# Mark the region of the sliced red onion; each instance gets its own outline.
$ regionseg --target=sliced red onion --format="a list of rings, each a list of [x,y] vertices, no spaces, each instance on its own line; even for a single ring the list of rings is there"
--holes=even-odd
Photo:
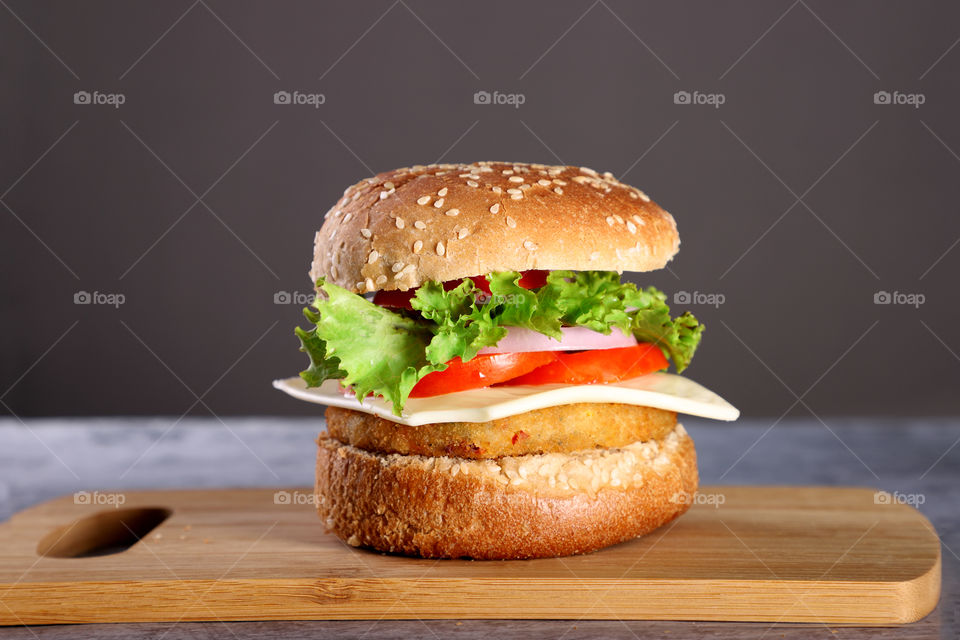
[[[519,327],[508,327],[508,333],[496,346],[483,348],[478,353],[483,354],[550,351],[573,351],[597,349],[607,349],[634,346],[639,343],[633,335],[627,335],[617,328],[613,328],[610,334],[606,335],[584,327],[561,327],[562,340],[557,340],[533,330]]]

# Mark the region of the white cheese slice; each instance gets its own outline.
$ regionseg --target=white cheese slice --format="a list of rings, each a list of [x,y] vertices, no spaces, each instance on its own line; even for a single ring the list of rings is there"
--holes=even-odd
[[[578,403],[617,403],[652,407],[707,418],[730,421],[738,419],[739,411],[716,394],[695,382],[678,375],[666,373],[655,373],[612,384],[578,385],[557,384],[533,386],[506,386],[477,389],[426,398],[411,398],[406,401],[401,417],[394,415],[390,404],[378,397],[365,398],[362,405],[355,395],[342,393],[337,380],[328,380],[319,387],[308,388],[300,377],[274,380],[274,387],[298,399],[319,404],[341,407],[371,414],[405,425],[414,426],[430,423],[461,422],[485,422],[547,407]]]

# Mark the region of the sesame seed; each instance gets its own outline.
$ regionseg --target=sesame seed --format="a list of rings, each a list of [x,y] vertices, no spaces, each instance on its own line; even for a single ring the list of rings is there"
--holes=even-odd
[[[423,243],[421,240],[417,240],[413,245],[413,251],[414,253],[418,253],[422,250]]]
[[[368,291],[373,291],[375,287],[374,283],[372,279],[368,277],[369,278],[366,278],[364,283]]]
[[[444,203],[444,199],[443,198],[439,198],[434,204],[433,206],[436,208],[440,208],[442,207]]]
[[[479,186],[478,182],[477,182],[473,180],[468,180],[466,184],[471,187],[473,187],[475,188]]]
[[[388,181],[383,184],[383,187],[388,190],[396,189],[395,188],[395,186],[393,182]]]
[[[520,200],[524,197],[522,193],[515,193],[510,196],[512,200]]]
[[[404,263],[402,262],[395,262],[391,267],[392,272],[396,273],[400,271],[404,267]]]
[[[401,272],[402,274],[406,274],[413,271],[416,268],[414,264],[409,264],[403,268]]]
[[[614,218],[611,216],[607,216],[606,218],[606,222],[609,226],[613,226],[614,222]]]
[[[650,198],[643,192],[638,190],[638,194],[643,201],[646,202],[650,202]]]
[[[360,230],[361,235],[365,238],[371,238],[372,234],[372,233],[369,228],[364,228]]]
[[[438,196],[442,197],[446,196],[448,192],[448,188],[446,187],[442,187],[438,192]]]
[[[396,227],[399,229],[403,229],[405,227],[405,223],[403,219],[399,217],[395,220]]]
[[[331,274],[335,280],[339,278],[339,271],[337,266],[336,265],[332,265],[331,270]]]
[[[624,223],[624,221],[622,217],[616,214],[614,214],[613,217],[616,221],[617,223],[622,224]]]
[[[473,177],[473,174],[471,173],[462,173],[457,177],[462,178],[469,178]]]
[[[415,227],[422,230],[426,228],[426,224],[422,221],[418,220],[414,222],[414,227]]]
[[[467,228],[462,228],[458,233],[457,237],[461,240],[468,236],[469,232]]]
[[[525,240],[523,243],[523,247],[528,250],[532,251],[537,249],[537,245],[533,242],[529,240]]]
[[[386,275],[382,274],[379,274],[376,279],[376,283],[377,285],[381,285],[385,283],[388,279]]]
[[[629,191],[629,197],[630,195],[631,199],[639,199],[639,197],[636,193],[631,191],[630,193]]]
[[[343,222],[345,223],[349,221],[352,217],[352,213],[347,213],[343,218]]]
[[[499,195],[500,194],[503,192],[502,188],[498,186],[494,186],[492,189],[492,190],[494,193]]]
[[[490,207],[489,211],[493,214],[497,214],[498,213],[500,209],[500,205],[499,203],[495,203]]]
[[[603,173],[603,177],[608,180],[615,181],[615,177],[612,173],[612,172],[607,171]]]
[[[445,248],[443,242],[438,242],[436,246],[436,252],[439,256],[443,256],[445,253]]]
[[[381,191],[379,195],[379,199],[382,200],[387,198],[390,194],[388,191]]]
[[[589,175],[594,177],[598,177],[599,175],[596,171],[590,168],[586,167],[581,167],[580,170],[581,172]]]
[[[367,264],[373,264],[378,260],[379,256],[379,255],[378,251],[374,250],[372,250],[368,256]]]
[[[563,195],[563,191],[561,187],[558,186],[553,189],[554,192],[559,195]]]
[[[510,194],[522,194],[521,190],[517,188],[509,188],[511,189],[507,189],[507,193]]]
[[[559,179],[555,179],[554,178],[553,183],[559,186],[566,186],[568,183],[566,181]]]
[[[421,205],[425,205],[429,203],[431,199],[431,196],[427,195],[426,195],[417,199],[417,204]]]
[[[458,215],[459,215],[460,211],[459,209],[453,208],[448,210],[444,213],[448,216],[454,217]]]
[[[509,179],[510,182],[519,183],[521,183],[525,180],[520,176],[511,176]]]
[[[589,177],[581,175],[573,176],[572,180],[577,183],[582,184],[586,183],[590,180]]]
[[[514,171],[510,169],[506,169],[501,171],[502,175],[511,175],[515,172]]]
[[[506,224],[511,228],[516,228],[516,222],[511,216],[507,216],[506,219]]]
[[[626,224],[628,230],[631,234],[635,234],[637,230],[636,226],[633,222],[629,221]]]
[[[360,281],[356,283],[355,288],[355,289],[359,290],[363,290],[365,286],[365,285],[364,281]]]
[[[550,181],[545,179],[542,179],[538,180],[537,184],[541,186],[547,187],[551,185]]]

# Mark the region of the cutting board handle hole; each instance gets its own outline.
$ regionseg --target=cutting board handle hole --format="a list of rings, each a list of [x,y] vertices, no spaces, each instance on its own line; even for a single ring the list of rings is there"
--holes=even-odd
[[[125,551],[166,520],[172,513],[170,509],[155,507],[112,509],[102,511],[75,521],[52,531],[41,539],[37,547],[37,554],[41,556],[60,558],[80,558],[110,555]]]

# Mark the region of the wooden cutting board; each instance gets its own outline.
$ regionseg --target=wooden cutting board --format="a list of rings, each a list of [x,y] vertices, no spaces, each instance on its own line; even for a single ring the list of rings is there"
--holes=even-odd
[[[229,490],[153,491],[67,496],[30,508],[0,526],[0,623],[7,625],[100,622],[329,619],[487,618],[703,620],[809,622],[876,625],[916,621],[933,609],[939,597],[941,564],[939,539],[929,522],[914,509],[864,488],[717,487],[704,489],[687,515],[645,537],[588,555],[548,560],[493,562],[418,560],[354,549],[325,533],[313,509],[309,490]],[[127,527],[140,532],[165,515],[170,516],[122,553],[89,557],[53,557],[37,553],[71,556],[105,545],[122,546]]]

